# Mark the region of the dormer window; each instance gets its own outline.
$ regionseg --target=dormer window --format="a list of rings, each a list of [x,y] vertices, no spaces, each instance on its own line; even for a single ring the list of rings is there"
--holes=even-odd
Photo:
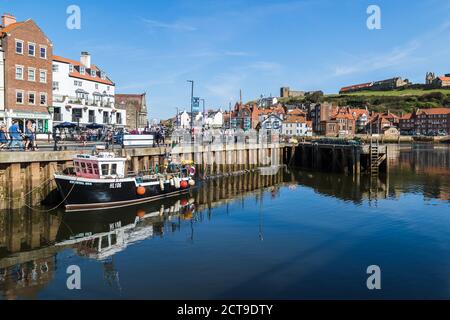
[[[96,71],[95,70],[91,70],[91,75],[92,77],[96,77]]]
[[[106,76],[105,72],[101,72],[101,77],[102,79],[106,79]]]
[[[69,72],[72,72],[70,73],[74,72],[74,65],[70,64],[69,67]]]
[[[81,75],[85,75],[85,67],[84,66],[80,66],[80,73]]]

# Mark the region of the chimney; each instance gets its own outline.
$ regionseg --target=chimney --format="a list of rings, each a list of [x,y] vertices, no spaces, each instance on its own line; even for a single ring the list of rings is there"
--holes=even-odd
[[[91,57],[89,53],[87,52],[82,52],[81,55],[80,61],[82,65],[84,65],[87,69],[91,68]]]
[[[12,24],[16,23],[16,18],[12,15],[9,13],[4,13],[4,15],[2,17],[2,26],[5,28]]]

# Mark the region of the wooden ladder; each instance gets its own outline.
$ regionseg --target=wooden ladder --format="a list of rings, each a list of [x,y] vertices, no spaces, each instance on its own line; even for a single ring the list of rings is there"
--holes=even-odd
[[[379,143],[378,138],[375,144],[372,139],[371,141],[370,148],[370,174],[373,176],[378,176],[379,172],[380,159],[379,154]]]

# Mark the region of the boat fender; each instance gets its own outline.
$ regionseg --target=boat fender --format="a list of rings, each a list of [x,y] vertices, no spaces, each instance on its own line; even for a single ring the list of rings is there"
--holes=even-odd
[[[160,187],[163,192],[164,190],[164,180],[162,179],[160,179],[159,183],[160,181]]]
[[[179,189],[180,187],[180,182],[179,178],[173,178],[175,179],[174,184],[175,182],[175,188]]]
[[[141,196],[145,195],[146,191],[145,187],[139,186],[136,190],[137,195]]]
[[[196,182],[195,184],[195,180],[191,179],[189,181],[189,185],[191,186],[195,186]]]
[[[191,166],[189,169],[189,175],[192,176],[190,177],[195,176],[196,172],[196,171],[195,167]]]
[[[189,185],[187,181],[186,180],[182,180],[180,184],[181,188],[185,189],[189,187]]]

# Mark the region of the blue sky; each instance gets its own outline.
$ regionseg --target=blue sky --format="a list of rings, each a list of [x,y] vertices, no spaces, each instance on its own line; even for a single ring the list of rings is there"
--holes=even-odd
[[[240,88],[245,100],[251,100],[263,95],[278,95],[281,85],[300,90],[322,90],[328,93],[335,93],[344,85],[382,79],[398,75],[416,82],[423,82],[427,70],[439,74],[450,73],[450,0],[393,1],[371,0],[303,0],[297,1],[251,0],[182,0],[174,1],[130,0],[126,1],[108,0],[87,1],[83,0],[2,0],[0,11],[13,13],[19,21],[32,17],[53,41],[55,54],[77,59],[81,51],[90,51],[93,62],[105,70],[116,84],[118,93],[147,92],[151,118],[166,118],[175,114],[176,108],[188,108],[190,101],[190,89],[186,79],[196,80],[195,95],[205,98],[208,108],[228,108],[228,103],[238,101]],[[81,8],[82,30],[66,29],[66,8],[73,3]],[[370,30],[366,27],[367,7],[376,3],[381,9],[382,30]]]

